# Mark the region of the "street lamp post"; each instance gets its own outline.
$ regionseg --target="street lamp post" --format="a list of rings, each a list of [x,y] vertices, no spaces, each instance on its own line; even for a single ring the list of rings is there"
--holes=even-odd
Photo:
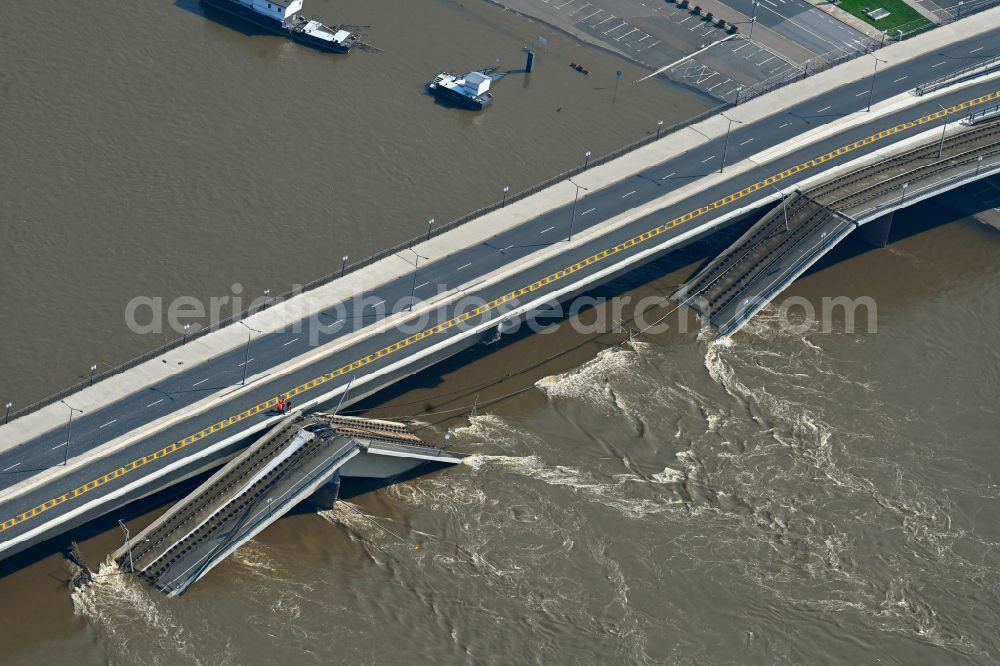
[[[190,326],[190,324],[184,324],[183,327],[183,333],[182,344],[186,344],[186,337],[187,337]]]
[[[4,424],[8,423],[9,419],[9,415],[11,408],[13,405],[13,403],[9,401],[4,405],[6,410]]]
[[[873,99],[874,84],[876,77],[878,65],[880,63],[885,63],[885,61],[873,56],[875,62],[874,69],[871,81],[866,112],[870,112],[871,106]]]
[[[656,139],[657,140],[659,139],[660,133],[662,129],[663,122],[662,120],[657,122]]]
[[[249,326],[241,320],[238,322],[248,330],[248,339],[245,350],[245,360],[243,366],[243,375],[241,383],[244,386],[246,382],[247,370],[249,363],[249,353],[251,338],[253,332],[261,333],[262,332]]]
[[[982,155],[978,156],[977,157],[977,165],[974,177],[978,177],[978,173],[979,173],[983,157]]]
[[[346,263],[349,257],[348,255],[344,255],[343,257],[342,255],[342,266],[340,274],[341,278],[342,277],[344,276],[346,267]]]
[[[730,118],[724,114],[720,114],[729,121],[724,145],[724,149],[722,159],[722,163],[720,167],[719,173],[722,173],[726,164],[727,152],[731,129],[733,123],[742,124],[742,122]]]
[[[66,406],[70,411],[67,433],[67,440],[65,444],[64,459],[63,465],[66,466],[68,463],[68,455],[71,444],[71,435],[72,421],[74,412],[83,413],[83,411],[74,408],[67,404],[63,399],[59,401]]]
[[[265,289],[263,293],[264,300],[263,307],[262,309],[266,309],[268,302],[268,298],[270,291],[270,289]]]
[[[567,242],[571,241],[573,233],[575,221],[575,216],[578,200],[580,190],[589,191],[588,188],[583,187],[574,182],[572,179],[568,179],[576,188],[575,196],[571,214],[571,219],[568,238],[567,237]]]
[[[348,382],[344,391],[341,395],[337,405],[333,412],[334,417],[338,413],[344,401],[347,396],[355,377],[353,374],[350,377]]]
[[[780,190],[772,183],[771,186],[781,197],[781,202],[784,220],[784,224],[786,233],[790,232],[789,231],[789,223],[787,214],[786,201],[786,196],[784,192]]]
[[[909,182],[904,182],[901,186],[901,196],[899,205],[901,208],[905,199],[906,190],[909,186]]]
[[[134,568],[130,540],[130,533],[124,523],[120,519],[118,523],[125,533],[126,545],[129,559],[130,571],[134,572]]]
[[[428,221],[428,225],[427,240],[430,240],[431,235],[434,222],[434,218],[432,218]]]
[[[407,310],[412,312],[412,307],[415,296],[415,292],[417,275],[417,271],[419,264],[419,260],[422,259],[428,260],[428,258],[421,255],[411,248],[405,248],[414,253],[415,259],[413,275],[411,286],[411,295],[408,304]]]
[[[941,159],[943,155],[943,150],[947,125],[947,110],[939,102],[938,104],[939,107],[944,114],[945,122],[943,122],[941,139],[939,144],[938,159]]]
[[[753,31],[756,19],[756,11],[758,4],[755,0],[752,3],[752,15],[750,20],[750,24],[749,39],[753,40],[752,39]]]
[[[589,163],[589,158],[591,155],[591,151],[586,151],[585,154],[585,162],[583,167],[585,171],[586,170]]]
[[[96,364],[92,364],[90,367],[89,385],[92,386],[93,384],[93,379],[97,366]]]
[[[503,194],[501,208],[505,207],[506,196],[507,196],[509,190],[509,186],[504,186],[503,189]]]
[[[785,229],[786,233],[789,233],[790,228],[788,219],[786,203],[786,196],[784,192],[780,190],[772,183],[769,184],[781,198],[782,209]],[[755,164],[756,166],[760,167],[761,165],[755,161],[752,157],[748,157],[748,160]]]

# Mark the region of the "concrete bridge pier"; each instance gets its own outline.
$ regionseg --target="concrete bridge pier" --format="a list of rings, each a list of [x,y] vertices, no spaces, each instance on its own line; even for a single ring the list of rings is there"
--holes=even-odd
[[[308,499],[309,503],[320,510],[328,510],[333,508],[339,496],[341,481],[341,476],[338,471],[332,479],[317,489]]]
[[[871,245],[878,248],[882,248],[886,247],[890,235],[895,210],[872,221],[860,226],[860,231],[863,239]]]

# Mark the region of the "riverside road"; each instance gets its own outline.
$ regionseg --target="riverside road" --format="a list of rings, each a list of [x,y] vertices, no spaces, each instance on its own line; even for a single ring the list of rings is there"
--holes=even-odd
[[[124,479],[154,474],[192,450],[255,428],[276,417],[273,402],[276,395],[289,395],[297,408],[316,396],[346,385],[352,378],[384,369],[406,357],[424,353],[461,332],[462,325],[499,324],[510,305],[556,296],[574,282],[603,271],[649,247],[717,219],[735,209],[774,194],[772,183],[781,188],[944,122],[939,104],[947,110],[949,124],[968,114],[968,106],[990,106],[1000,102],[1000,85],[992,80],[968,86],[833,134],[761,166],[728,178],[687,199],[572,247],[566,242],[572,220],[574,236],[715,171],[737,162],[867,106],[870,80],[862,80],[816,96],[784,112],[733,127],[730,137],[711,140],[675,158],[593,193],[581,191],[576,207],[564,206],[447,257],[423,264],[411,250],[398,253],[398,260],[413,263],[415,271],[358,296],[318,317],[302,320],[301,330],[250,336],[249,364],[245,348],[235,349],[101,409],[73,416],[71,434],[66,420],[44,434],[0,454],[0,489],[5,489],[159,419],[181,411],[229,386],[235,395],[142,439],[119,451],[93,460],[0,504],[0,558],[26,546],[9,547],[11,540],[118,488]],[[1000,53],[1000,30],[994,30],[878,72],[873,97],[875,102],[896,96],[923,82]],[[323,345],[371,326],[386,315],[405,310],[411,292],[419,301],[464,285],[465,294],[479,298],[479,306],[453,299],[432,311],[426,325],[408,335],[395,326],[364,336],[338,351],[273,379],[262,373],[308,352],[313,344]],[[567,245],[563,253],[489,284],[477,285],[475,280],[547,246]],[[244,372],[254,381],[238,391]]]

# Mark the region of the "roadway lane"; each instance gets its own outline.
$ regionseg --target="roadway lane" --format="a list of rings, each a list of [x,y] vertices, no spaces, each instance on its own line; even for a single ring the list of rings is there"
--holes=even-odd
[[[460,327],[449,325],[457,321],[471,324],[501,321],[503,308],[545,297],[568,284],[636,254],[645,248],[668,239],[773,192],[762,180],[784,172],[776,181],[783,187],[848,160],[935,125],[936,120],[927,115],[920,124],[913,122],[922,115],[938,111],[937,101],[927,100],[912,108],[878,120],[873,126],[854,128],[753,171],[733,177],[703,193],[574,248],[568,247],[561,255],[479,291],[484,300],[495,300],[489,308],[451,307],[435,314],[422,333],[403,339],[396,328],[376,334],[336,354],[276,380],[260,382],[244,394],[109,457],[89,463],[59,482],[59,488],[73,493],[54,500],[51,486],[5,503],[0,509],[4,518],[20,515],[15,523],[2,523],[4,541],[42,523],[37,515],[58,516],[80,505],[79,495],[92,499],[121,487],[120,477],[134,478],[154,472],[179,459],[186,447],[204,448],[271,417],[268,402],[276,393],[294,391],[297,402],[346,384],[353,373],[377,371],[404,356],[424,351],[445,340],[455,340]],[[1000,84],[988,82],[939,98],[947,107],[989,93],[989,99],[979,99],[979,104],[995,104],[1000,98]],[[512,252],[514,245],[487,252],[478,270],[485,271],[508,262],[499,251]],[[659,188],[645,174],[615,186]],[[876,136],[880,130],[896,127],[890,138]],[[621,200],[640,195],[638,191],[618,195]],[[831,154],[846,145],[849,150]],[[733,193],[751,187],[734,197]]]
[[[409,296],[412,288],[418,298],[427,298],[440,289],[450,289],[534,251],[541,245],[557,242],[568,234],[571,212],[568,206],[529,221],[489,242],[417,268],[416,274],[383,285],[347,303],[344,316],[332,309],[314,321],[305,321],[301,332],[251,335],[250,358],[247,374],[251,376],[304,353],[315,339],[321,344],[369,325],[387,313],[386,307]],[[77,455],[131,431],[148,422],[184,408],[225,387],[240,383],[246,351],[241,347],[95,412],[73,416],[69,456]],[[714,170],[722,165],[723,139],[707,143],[635,177],[594,193],[581,193],[575,225],[577,230],[586,229]],[[810,100],[788,111],[743,126],[734,125],[726,158],[730,164],[864,107],[867,102],[869,81],[861,81]],[[878,72],[873,99],[877,101],[904,92],[920,82],[1000,53],[999,29],[910,62]],[[38,470],[61,464],[67,454],[68,410],[67,421],[48,433],[0,455],[0,488],[10,487]],[[403,251],[398,260],[414,262],[414,253]]]

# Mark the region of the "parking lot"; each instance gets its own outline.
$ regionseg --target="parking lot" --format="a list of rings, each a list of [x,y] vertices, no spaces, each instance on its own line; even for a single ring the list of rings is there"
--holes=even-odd
[[[855,39],[854,31],[800,0],[760,0],[757,6],[743,7],[752,0],[690,0],[688,6],[681,6],[677,0],[510,0],[507,4],[518,10],[554,23],[587,40],[614,50],[656,69],[666,68],[661,75],[723,101],[734,101],[741,90],[764,82],[798,73],[810,57],[839,48]],[[756,13],[752,38],[748,17],[739,9]],[[702,5],[695,11],[695,1]]]
[[[677,63],[664,74],[670,78],[721,100],[732,101],[740,89],[768,79],[778,73],[795,67],[783,57],[758,43],[750,41],[739,33],[733,34],[713,21],[673,4],[664,3],[648,15],[626,19],[588,0],[547,0],[557,11],[564,12],[578,30],[655,68]],[[693,53],[698,53],[693,58],[684,59]]]

